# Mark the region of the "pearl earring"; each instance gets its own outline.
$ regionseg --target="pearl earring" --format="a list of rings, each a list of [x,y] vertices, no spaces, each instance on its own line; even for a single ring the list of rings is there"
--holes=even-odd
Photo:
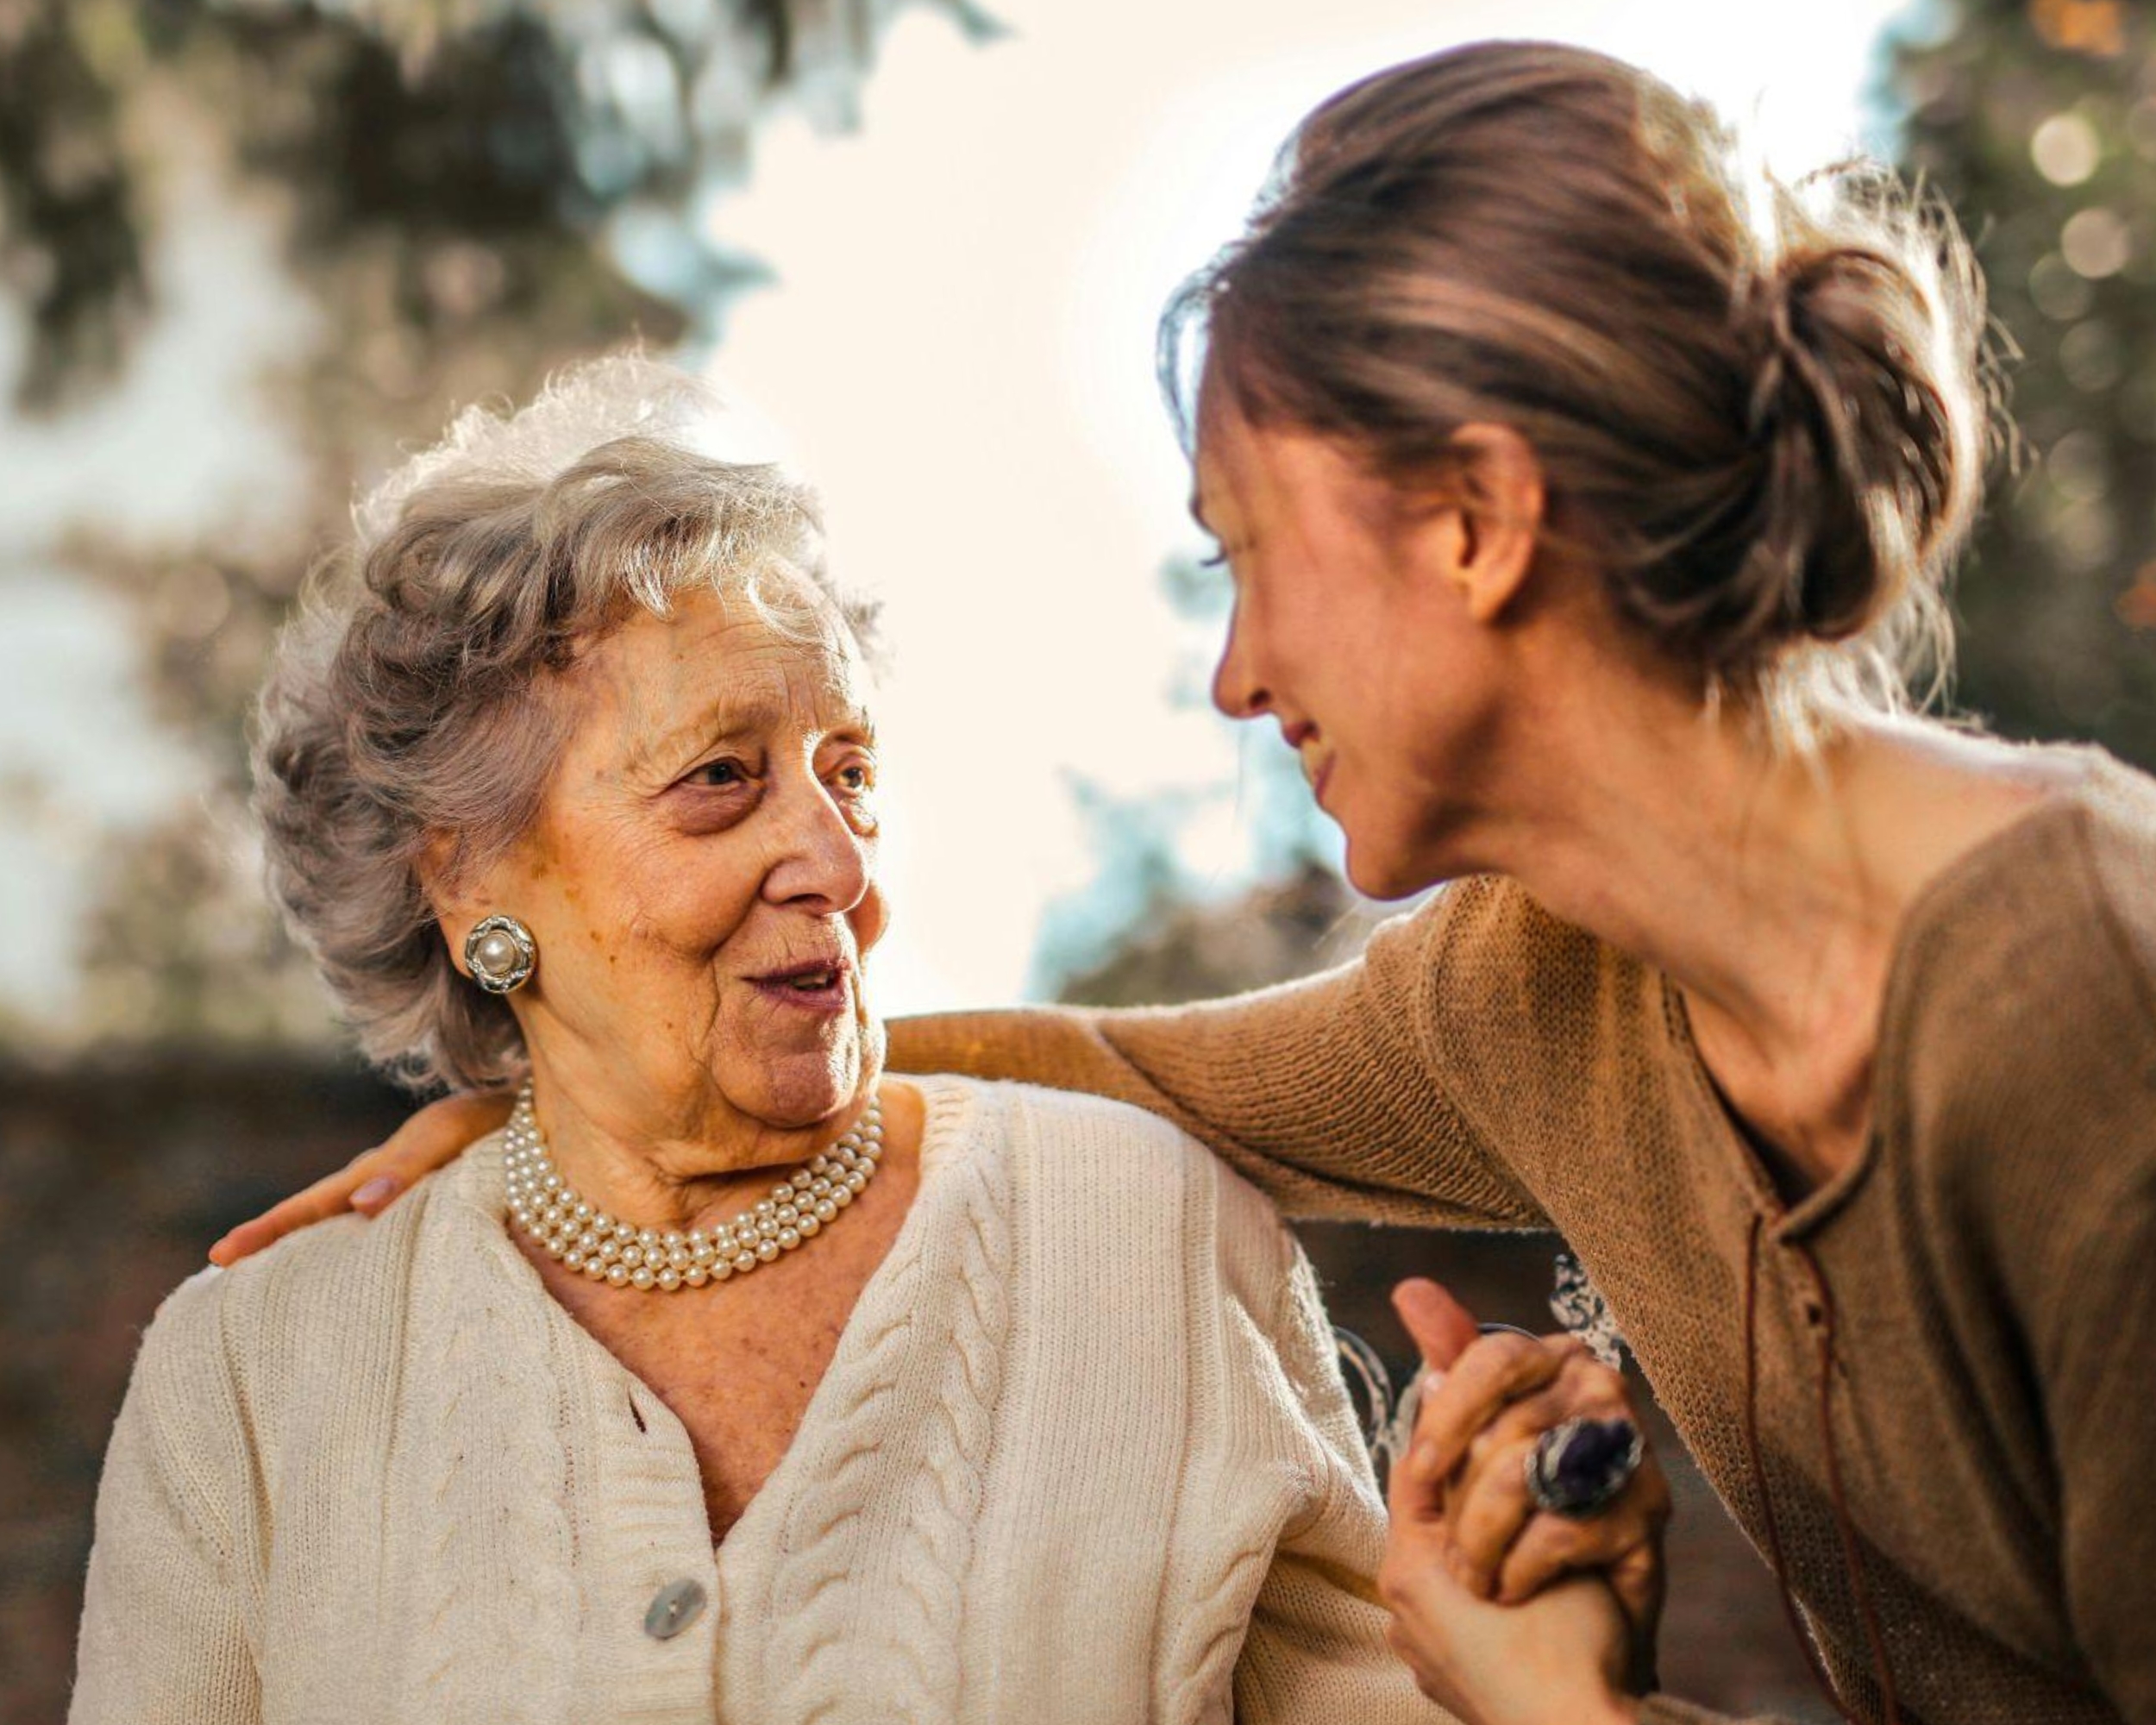
[[[464,944],[464,957],[473,981],[483,991],[505,995],[523,986],[535,971],[537,954],[536,942],[530,930],[514,917],[497,913],[486,918],[473,927]]]

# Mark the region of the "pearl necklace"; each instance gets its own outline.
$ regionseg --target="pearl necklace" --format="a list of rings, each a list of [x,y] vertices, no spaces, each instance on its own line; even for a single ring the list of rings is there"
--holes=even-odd
[[[530,1082],[520,1091],[506,1132],[505,1169],[509,1214],[547,1254],[588,1277],[617,1287],[674,1291],[749,1273],[812,1239],[861,1193],[876,1172],[883,1150],[880,1103],[873,1095],[860,1122],[731,1222],[709,1231],[655,1231],[618,1220],[584,1199],[558,1174],[536,1121]]]

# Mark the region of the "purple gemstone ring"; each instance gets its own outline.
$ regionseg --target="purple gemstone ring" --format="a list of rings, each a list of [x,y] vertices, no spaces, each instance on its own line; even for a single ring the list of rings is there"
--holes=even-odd
[[[1610,1419],[1573,1418],[1543,1433],[1525,1457],[1525,1476],[1530,1498],[1540,1509],[1569,1519],[1585,1520],[1600,1513],[1620,1495],[1645,1458],[1644,1438],[1633,1421],[1622,1416]]]

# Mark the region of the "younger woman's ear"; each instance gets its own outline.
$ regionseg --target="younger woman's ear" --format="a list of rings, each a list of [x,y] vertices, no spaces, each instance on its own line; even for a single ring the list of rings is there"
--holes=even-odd
[[[1445,574],[1457,586],[1472,620],[1487,624],[1501,617],[1521,589],[1532,566],[1545,518],[1545,499],[1543,471],[1532,448],[1521,435],[1501,424],[1478,423],[1462,427],[1451,439],[1460,455],[1456,500],[1445,513],[1452,518],[1444,536]]]

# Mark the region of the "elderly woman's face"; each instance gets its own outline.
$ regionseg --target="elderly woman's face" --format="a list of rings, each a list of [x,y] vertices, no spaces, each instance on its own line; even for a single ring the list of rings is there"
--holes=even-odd
[[[773,626],[745,599],[685,593],[667,619],[641,613],[581,656],[556,693],[570,706],[569,737],[532,829],[485,883],[491,906],[520,916],[540,944],[537,974],[515,1000],[537,1071],[586,1109],[625,1114],[610,1124],[630,1132],[709,1132],[725,1115],[792,1129],[814,1124],[856,1100],[881,1067],[880,1035],[866,1004],[862,963],[885,929],[886,910],[876,881],[875,758],[862,665],[835,628],[825,641],[800,641]]]

